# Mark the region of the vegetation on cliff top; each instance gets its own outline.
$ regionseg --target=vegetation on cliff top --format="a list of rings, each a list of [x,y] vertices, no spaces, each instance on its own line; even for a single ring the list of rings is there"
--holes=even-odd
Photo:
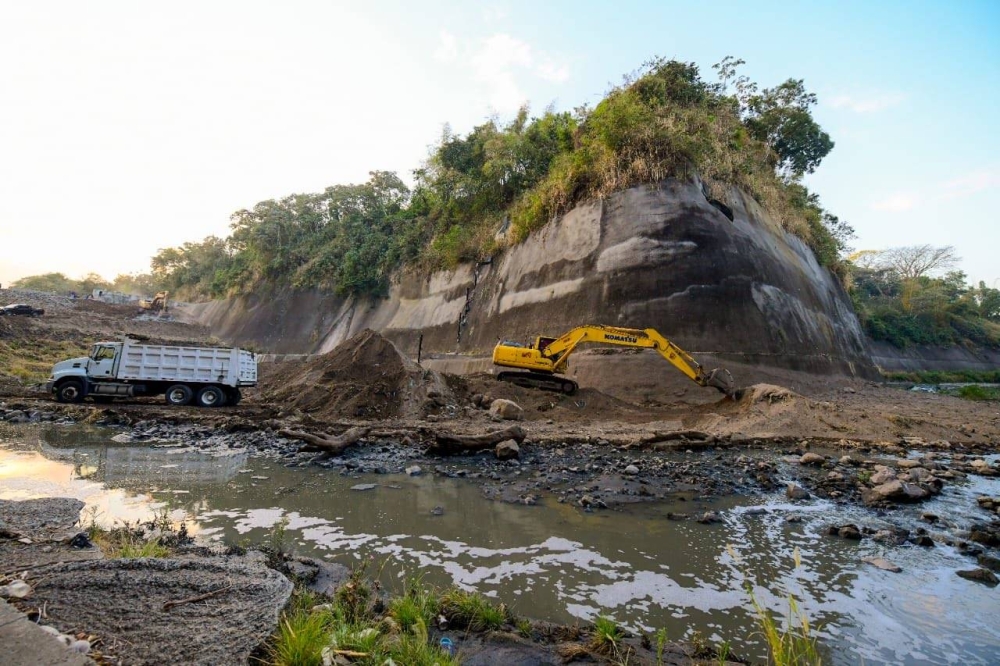
[[[823,264],[835,265],[852,230],[820,207],[817,197],[801,185],[801,177],[815,169],[834,144],[814,120],[809,110],[817,101],[800,80],[791,79],[774,88],[762,89],[737,72],[742,61],[728,58],[718,65],[719,83],[706,82],[694,64],[658,58],[616,87],[594,108],[579,107],[572,112],[547,111],[532,118],[526,106],[508,123],[492,118],[462,137],[446,129],[426,163],[415,171],[412,190],[395,173],[374,171],[366,184],[332,186],[321,192],[265,201],[232,215],[232,235],[161,250],[152,260],[153,274],[172,292],[195,296],[219,296],[249,291],[263,285],[324,288],[346,295],[379,297],[386,293],[391,274],[405,264],[431,270],[488,258],[504,246],[515,243],[582,200],[606,195],[639,184],[699,175],[716,198],[726,199],[726,185],[735,185],[752,196],[788,230],[806,240]]]
[[[965,272],[953,270],[959,262],[953,248],[918,245],[893,248],[882,252],[866,251],[854,254],[847,260],[847,282],[857,314],[869,337],[901,347],[917,344],[946,346],[960,344],[1000,347],[1000,291],[981,282],[976,286],[968,285]]]

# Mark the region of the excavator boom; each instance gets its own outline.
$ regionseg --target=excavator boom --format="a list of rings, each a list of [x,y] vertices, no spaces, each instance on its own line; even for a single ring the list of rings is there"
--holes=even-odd
[[[654,349],[691,380],[702,386],[713,387],[732,398],[735,390],[733,379],[727,369],[716,369],[707,371],[689,354],[653,329],[633,329],[605,326],[588,325],[577,327],[557,338],[539,337],[532,346],[526,346],[506,341],[500,343],[494,348],[493,361],[496,366],[531,371],[527,372],[500,372],[497,378],[522,385],[574,393],[577,387],[576,383],[560,375],[566,371],[568,358],[581,343],[609,344],[619,346]]]

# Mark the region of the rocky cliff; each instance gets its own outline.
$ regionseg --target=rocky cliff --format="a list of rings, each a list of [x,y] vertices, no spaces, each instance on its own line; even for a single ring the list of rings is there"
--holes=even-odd
[[[763,367],[777,367],[814,373],[875,377],[868,345],[847,296],[837,279],[819,264],[802,240],[783,231],[752,199],[733,189],[725,206],[707,199],[699,182],[672,181],[635,188],[579,206],[487,264],[468,265],[422,278],[406,274],[397,277],[388,298],[377,302],[358,302],[315,292],[277,292],[189,306],[188,315],[227,340],[259,346],[278,353],[325,352],[363,328],[374,328],[414,354],[421,334],[424,353],[486,356],[499,338],[527,340],[539,334],[559,334],[577,325],[591,323],[657,329],[693,353]]]

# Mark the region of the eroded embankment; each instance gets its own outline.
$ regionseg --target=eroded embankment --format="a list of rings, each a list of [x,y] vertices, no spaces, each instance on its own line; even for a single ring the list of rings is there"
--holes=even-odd
[[[426,354],[487,355],[499,338],[529,340],[540,334],[558,335],[580,324],[598,324],[657,329],[710,363],[740,362],[753,367],[775,367],[825,375],[875,377],[867,343],[839,280],[822,267],[802,241],[786,233],[748,198],[734,190],[731,220],[710,203],[697,182],[667,181],[657,186],[632,188],[601,201],[583,204],[489,262],[425,276],[399,275],[387,298],[377,302],[345,300],[315,292],[279,291],[190,306],[187,315],[231,342],[251,342],[268,351],[280,353],[326,352],[364,328],[376,329],[414,357],[419,345]],[[682,383],[668,374],[658,383],[661,397]],[[584,384],[602,389],[600,373],[586,376]],[[617,372],[617,358],[609,358],[605,372]],[[763,379],[749,373],[741,380],[749,384]]]

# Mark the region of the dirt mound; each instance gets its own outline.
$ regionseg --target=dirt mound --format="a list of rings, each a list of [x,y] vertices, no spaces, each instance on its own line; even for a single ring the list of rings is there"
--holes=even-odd
[[[292,407],[320,418],[408,418],[421,417],[454,403],[454,396],[439,374],[421,367],[406,357],[390,342],[374,331],[367,329],[342,343],[329,353],[308,360],[284,362],[263,370],[262,384],[265,399],[284,408]]]
[[[32,571],[28,581],[34,588],[30,600],[31,606],[47,608],[47,623],[66,633],[82,631],[102,636],[108,651],[131,664],[203,664],[246,663],[252,650],[266,638],[277,624],[278,615],[292,592],[292,584],[284,576],[258,563],[217,558],[177,559],[124,559],[56,564]],[[205,602],[197,599],[207,594]]]
[[[743,410],[748,409],[755,405],[763,404],[770,405],[798,400],[805,400],[802,396],[784,387],[762,383],[753,385],[742,390],[738,396],[737,403]]]

